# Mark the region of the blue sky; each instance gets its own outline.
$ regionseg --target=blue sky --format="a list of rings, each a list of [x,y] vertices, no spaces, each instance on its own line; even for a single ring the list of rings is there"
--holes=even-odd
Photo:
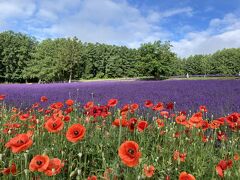
[[[240,47],[240,0],[0,0],[0,32],[7,30],[11,30],[28,34],[34,36],[39,40],[47,38],[68,37],[76,36],[84,42],[97,42],[110,44],[123,45],[134,48],[139,47],[141,43],[150,42],[157,40],[166,41],[170,41],[173,46],[172,50],[182,57],[186,57],[195,54],[208,54],[224,48]]]

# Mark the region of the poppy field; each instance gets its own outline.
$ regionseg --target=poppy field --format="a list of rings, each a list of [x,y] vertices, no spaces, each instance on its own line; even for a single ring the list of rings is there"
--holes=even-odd
[[[33,104],[26,106],[17,104],[9,105],[13,99],[14,89],[0,93],[0,139],[1,143],[0,150],[0,179],[69,179],[92,180],[99,179],[108,180],[127,179],[131,180],[140,179],[186,180],[202,179],[206,180],[219,179],[240,179],[240,119],[238,95],[233,92],[239,89],[238,81],[213,81],[216,90],[222,84],[233,86],[223,86],[221,89],[232,93],[226,94],[225,99],[229,100],[229,105],[234,102],[234,106],[227,106],[224,112],[219,112],[224,106],[218,106],[222,100],[220,96],[216,101],[210,100],[193,104],[183,104],[176,102],[176,98],[160,100],[143,94],[136,99],[132,99],[127,102],[120,98],[129,94],[123,93],[117,98],[111,94],[103,98],[101,92],[101,83],[95,83],[95,91],[90,90],[90,84],[84,84],[88,92],[95,92],[84,97],[71,93],[64,98],[59,94],[62,100],[56,99],[50,90],[45,92],[36,85],[28,85],[33,93],[26,93],[15,98],[17,103],[21,98],[30,96],[24,100]],[[190,85],[192,91],[199,89],[199,95],[204,94],[204,81],[197,81]],[[139,88],[149,82],[130,82]],[[61,86],[67,87],[63,84],[52,85],[61,92]],[[121,87],[125,89],[129,82],[124,82]],[[166,86],[173,87],[172,82],[166,82]],[[108,88],[111,89],[110,82],[106,83]],[[211,108],[209,102],[216,106]],[[144,91],[148,91],[153,87],[149,87]],[[170,92],[175,96],[174,89]],[[102,97],[97,99],[96,94]],[[184,80],[182,87],[186,86]],[[11,85],[15,87],[24,85]],[[39,96],[41,89],[43,95]],[[130,93],[130,88],[125,90]],[[79,100],[79,98],[85,98],[85,100]],[[183,93],[182,99],[186,98]],[[51,85],[42,85],[48,87]],[[210,97],[205,94],[209,100]]]

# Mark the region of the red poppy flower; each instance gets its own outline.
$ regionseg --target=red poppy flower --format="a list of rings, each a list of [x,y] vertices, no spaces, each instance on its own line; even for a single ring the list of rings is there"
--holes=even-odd
[[[207,130],[209,128],[209,124],[208,121],[203,120],[201,123],[201,126],[202,130]]]
[[[65,104],[68,106],[72,106],[74,103],[75,102],[71,99],[69,99],[65,101]]]
[[[117,105],[118,101],[117,99],[110,99],[107,104],[109,107],[113,107]]]
[[[62,119],[66,122],[69,122],[71,118],[68,114],[67,116],[66,116]]]
[[[226,121],[231,128],[233,128],[237,126],[239,126],[240,128],[240,114],[235,112],[236,113],[233,113],[226,117]]]
[[[44,172],[47,176],[53,176],[60,173],[61,172],[61,168],[64,166],[64,162],[63,164],[60,159],[56,158],[52,158],[54,159],[50,159],[49,164],[47,168]]]
[[[147,166],[145,163],[144,166],[144,172],[145,176],[150,178],[151,177],[155,174],[154,173],[155,169],[153,165]]]
[[[64,106],[62,102],[57,102],[55,103],[54,103],[50,105],[51,109],[60,109]]]
[[[216,167],[217,172],[222,178],[223,176],[223,171],[231,167],[232,167],[232,160],[221,160]],[[219,167],[221,169],[219,172]]]
[[[6,95],[0,94],[0,101],[3,101],[5,99]]]
[[[72,112],[73,110],[73,108],[72,107],[68,107],[65,111],[66,114],[68,114]]]
[[[201,105],[200,107],[199,105],[199,110],[202,112],[208,112],[206,106]]]
[[[126,104],[121,108],[120,113],[122,114],[126,114],[128,112],[129,108],[129,104]]]
[[[172,110],[174,107],[174,103],[173,102],[169,102],[168,104],[167,102],[166,109]]]
[[[173,155],[173,159],[175,160],[179,160],[178,159],[182,162],[184,162],[186,157],[186,153],[180,153],[180,152],[176,150]]]
[[[186,173],[188,172],[181,172],[179,178],[179,180],[196,180],[196,178],[191,174]]]
[[[145,104],[145,107],[149,108],[153,106],[153,105],[152,101],[148,100],[146,100],[144,106]]]
[[[137,119],[135,118],[131,118],[130,120],[129,118],[128,124],[128,128],[132,133],[134,131],[135,127],[135,126],[137,123]]]
[[[216,167],[216,170],[218,174],[220,177],[224,177],[224,171],[227,169],[232,167],[232,160],[221,160]]]
[[[5,147],[10,148],[11,148],[11,149],[13,153],[17,153],[27,150],[33,143],[32,139],[30,138],[31,136],[31,134],[18,134],[18,135],[8,141],[5,145]]]
[[[227,136],[225,132],[217,132],[217,138],[218,140],[223,141],[227,140]]]
[[[5,175],[9,175],[11,173],[13,175],[15,175],[17,172],[16,164],[14,163],[12,163],[10,167],[6,168],[5,168],[0,172],[3,173]]]
[[[139,121],[137,125],[137,128],[139,132],[145,131],[143,130],[148,127],[148,123],[149,122],[145,121],[141,120],[143,121]]]
[[[19,115],[19,119],[22,121],[26,121],[30,116],[30,114],[26,113],[27,114],[23,114]]]
[[[133,167],[138,165],[139,161],[139,159],[141,156],[141,152],[139,152],[139,147],[137,143],[133,141],[125,141],[125,142],[121,144],[118,150],[118,154],[123,164],[124,164],[129,167]]]
[[[83,139],[85,135],[86,129],[85,127],[80,124],[73,124],[73,125],[69,127],[66,133],[66,136],[67,140],[74,143]]]
[[[94,176],[90,176],[86,179],[89,180],[97,180],[97,176],[93,175]]]
[[[64,125],[63,121],[59,118],[55,119],[50,119],[46,121],[44,125],[45,129],[47,129],[48,132],[53,132],[53,133],[61,131],[63,129]]]
[[[49,100],[48,99],[46,96],[41,96],[40,100],[41,102],[45,102]]]
[[[50,160],[48,156],[46,155],[38,155],[34,156],[29,165],[29,166],[30,171],[34,172],[32,171],[44,172],[48,168]]]

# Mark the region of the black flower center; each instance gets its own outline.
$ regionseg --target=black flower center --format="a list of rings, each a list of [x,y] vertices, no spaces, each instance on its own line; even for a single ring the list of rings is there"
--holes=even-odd
[[[58,125],[55,123],[52,124],[53,128],[54,128]]]
[[[24,141],[23,140],[19,140],[18,139],[17,144],[24,144]]]
[[[39,164],[39,167],[42,163],[42,161],[37,161],[38,162],[36,162],[38,166]]]
[[[128,152],[129,153],[132,155],[134,154],[134,150],[133,149],[129,149]]]
[[[80,133],[77,131],[78,130],[74,131],[74,135],[76,135],[76,136]]]

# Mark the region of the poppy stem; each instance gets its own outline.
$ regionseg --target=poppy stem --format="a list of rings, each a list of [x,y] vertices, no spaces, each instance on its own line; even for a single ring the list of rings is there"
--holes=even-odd
[[[121,142],[121,138],[122,124],[122,119],[120,119],[120,123],[119,132],[118,143],[118,147],[120,147]]]

